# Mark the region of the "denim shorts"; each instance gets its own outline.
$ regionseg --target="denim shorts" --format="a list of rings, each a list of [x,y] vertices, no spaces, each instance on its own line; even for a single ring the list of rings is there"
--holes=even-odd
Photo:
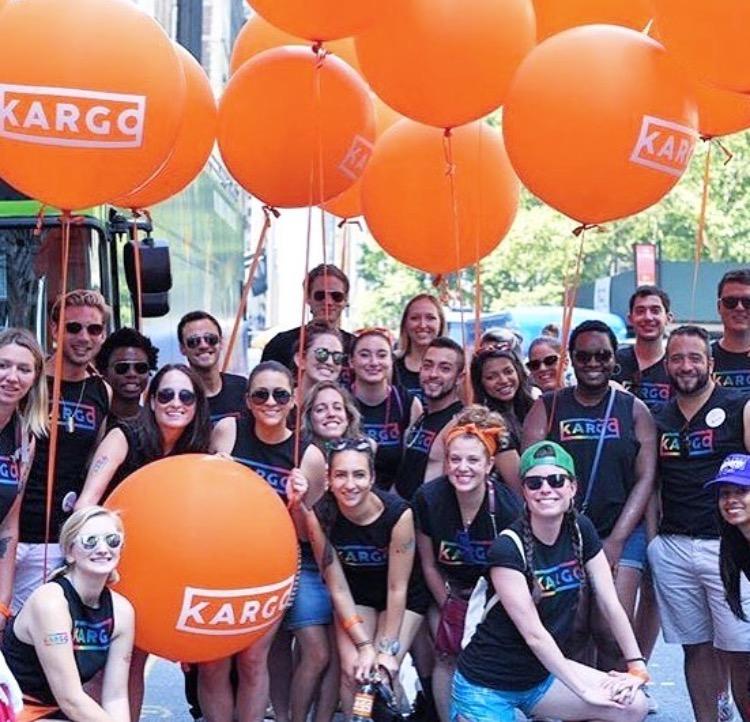
[[[552,675],[530,689],[519,691],[503,691],[489,688],[469,682],[457,669],[453,679],[451,714],[451,722],[457,722],[459,716],[468,722],[515,722],[518,708],[528,717],[532,710],[544,696],[552,685],[555,679]]]
[[[634,568],[643,572],[647,565],[647,536],[645,524],[641,523],[632,531],[630,535],[624,543],[619,565]]]
[[[299,574],[296,583],[296,591],[292,605],[287,611],[284,620],[284,628],[289,631],[312,626],[330,625],[333,620],[333,610],[330,596],[308,544],[301,544],[301,561]]]

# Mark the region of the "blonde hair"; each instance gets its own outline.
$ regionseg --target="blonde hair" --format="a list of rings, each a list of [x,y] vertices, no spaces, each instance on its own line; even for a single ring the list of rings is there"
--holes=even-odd
[[[119,513],[101,506],[91,506],[75,510],[62,526],[59,537],[59,544],[64,559],[63,566],[56,569],[48,576],[50,580],[68,573],[74,566],[74,562],[68,562],[67,558],[71,553],[75,542],[85,524],[90,520],[101,516],[105,516],[113,521],[119,532],[123,533],[123,526]],[[107,583],[112,584],[119,580],[119,573],[114,569],[109,576]]]
[[[8,328],[0,331],[0,348],[13,344],[25,348],[32,354],[34,361],[35,380],[33,386],[19,404],[19,408],[22,432],[24,436],[32,434],[38,437],[47,435],[49,414],[47,381],[44,371],[44,356],[41,348],[35,338],[29,331],[19,328]]]
[[[55,301],[50,313],[50,319],[56,326],[59,320],[61,303],[64,301],[66,308],[71,307],[90,307],[98,309],[101,313],[103,318],[103,323],[106,327],[109,321],[111,311],[102,294],[95,290],[83,289],[76,289],[65,294],[60,294]]]
[[[411,340],[408,335],[406,327],[408,316],[412,305],[420,300],[424,300],[428,301],[434,305],[439,321],[439,327],[436,337],[444,336],[446,328],[446,321],[444,312],[439,300],[434,296],[428,293],[420,293],[409,300],[403,311],[400,323],[398,345],[398,356],[402,358],[410,353],[411,347]]]

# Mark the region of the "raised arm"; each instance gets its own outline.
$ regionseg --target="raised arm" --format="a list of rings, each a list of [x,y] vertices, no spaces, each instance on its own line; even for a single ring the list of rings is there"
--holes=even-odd
[[[83,508],[94,505],[99,504],[108,486],[117,470],[125,460],[128,452],[128,444],[126,436],[120,428],[114,428],[106,435],[97,448],[87,474],[82,491],[75,505],[75,509]]]

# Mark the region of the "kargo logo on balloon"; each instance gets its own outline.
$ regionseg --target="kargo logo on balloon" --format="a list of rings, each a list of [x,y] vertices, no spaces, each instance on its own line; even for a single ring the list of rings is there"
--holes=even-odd
[[[639,136],[630,158],[632,162],[679,177],[687,168],[698,134],[691,128],[652,116],[644,115]]]
[[[255,588],[226,590],[185,587],[182,607],[176,626],[176,630],[203,635],[232,635],[255,632],[271,625],[281,616],[290,601],[294,580],[294,575],[279,583]]]
[[[66,88],[0,84],[0,137],[31,143],[58,146],[98,148],[137,148],[142,146],[145,120],[146,96]]]

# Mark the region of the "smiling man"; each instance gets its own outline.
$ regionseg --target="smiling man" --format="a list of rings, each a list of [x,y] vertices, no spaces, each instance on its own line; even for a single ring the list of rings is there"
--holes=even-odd
[[[717,341],[713,342],[712,347],[714,366],[714,379],[722,386],[739,390],[746,394],[750,394],[750,268],[728,271],[722,278],[718,286],[718,310],[723,326],[723,336]]]

